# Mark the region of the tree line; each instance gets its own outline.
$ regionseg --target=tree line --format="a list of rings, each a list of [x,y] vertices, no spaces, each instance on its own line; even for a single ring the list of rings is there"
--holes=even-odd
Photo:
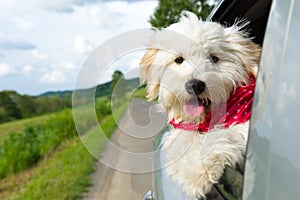
[[[31,117],[39,115],[46,113],[50,113],[58,111],[72,106],[72,91],[60,92],[48,92],[41,96],[37,96],[23,95],[19,94],[15,91],[8,90],[0,92],[0,123]],[[125,95],[128,90],[132,90],[134,88],[138,85],[138,79],[125,80],[124,75],[121,71],[117,70],[112,74],[112,81],[107,83],[101,84],[96,87],[96,91],[95,98],[106,96],[109,100],[113,93],[115,97],[120,98]],[[85,89],[80,92],[88,91],[90,89]]]
[[[54,96],[44,96],[36,97],[28,95],[21,95],[14,91],[2,91],[0,94],[0,123],[34,116],[46,113],[54,112],[72,106],[71,99],[71,95],[65,95],[64,97]]]

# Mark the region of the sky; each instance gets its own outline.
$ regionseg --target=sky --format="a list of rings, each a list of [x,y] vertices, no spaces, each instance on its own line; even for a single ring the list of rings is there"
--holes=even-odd
[[[159,2],[153,0],[143,1],[134,0],[122,1],[76,0],[54,0],[50,1],[40,0],[11,0],[1,2],[0,11],[0,91],[5,90],[14,90],[21,94],[37,95],[49,91],[53,91],[72,90],[81,67],[90,54],[99,46],[111,38],[125,32],[143,28],[150,28],[149,19]],[[139,60],[142,55],[141,51],[136,53],[132,52],[131,54],[119,59],[115,62],[116,67],[113,69],[120,69],[125,74],[125,78],[132,78],[127,75],[128,70],[133,69],[138,67]],[[104,77],[100,82],[110,81],[113,70],[108,70]]]

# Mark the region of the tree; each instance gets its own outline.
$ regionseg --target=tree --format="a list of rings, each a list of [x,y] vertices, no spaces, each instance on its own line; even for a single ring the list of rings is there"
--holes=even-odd
[[[0,117],[1,121],[0,122],[3,122],[21,118],[21,112],[19,108],[17,106],[15,96],[16,93],[13,91],[2,91],[4,92],[0,92]]]
[[[64,105],[63,99],[58,96],[42,96],[40,97],[39,97],[35,100],[36,112],[38,114],[53,112],[60,110],[68,106]]]
[[[118,70],[117,70],[113,73],[112,78],[111,85],[111,89],[112,91],[114,96],[119,97],[123,97],[125,95],[127,88],[126,81],[122,72]]]
[[[21,112],[22,118],[30,117],[34,115],[36,113],[35,106],[34,98],[32,96],[26,95],[18,95],[17,102],[16,100],[17,106]]]
[[[200,17],[204,20],[206,19],[213,7],[213,6],[208,5],[207,0],[159,0],[159,4],[155,11],[153,15],[151,16],[149,21],[152,26],[158,28],[162,28],[167,26],[178,21],[180,17],[181,12],[184,10],[190,11],[194,13],[199,17]]]

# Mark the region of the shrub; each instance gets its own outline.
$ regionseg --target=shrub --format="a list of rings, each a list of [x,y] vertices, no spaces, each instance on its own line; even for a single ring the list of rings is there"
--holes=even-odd
[[[12,133],[4,140],[3,144],[0,148],[0,176],[1,178],[8,174],[12,173],[16,173],[35,164],[41,157],[39,150],[40,148],[40,142],[36,139],[39,132],[38,127],[32,125],[28,125],[21,133]]]
[[[102,100],[102,101],[95,104],[96,114],[99,121],[105,116],[106,116],[112,113],[111,108],[111,104],[109,100],[105,99],[106,100]]]
[[[64,141],[74,137],[76,135],[76,131],[72,116],[70,111],[63,111],[48,120],[44,124],[34,125],[32,124],[25,127],[22,132],[18,133],[11,133],[4,139],[3,143],[0,148],[0,178],[2,178],[8,174],[14,173],[18,173],[18,172],[36,164],[40,159],[53,150],[58,146]]]

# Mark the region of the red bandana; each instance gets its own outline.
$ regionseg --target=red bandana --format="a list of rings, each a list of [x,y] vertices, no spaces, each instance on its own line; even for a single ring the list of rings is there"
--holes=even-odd
[[[243,123],[249,120],[251,116],[251,111],[252,107],[253,97],[255,86],[255,80],[254,78],[250,80],[250,84],[241,86],[236,89],[234,93],[232,93],[228,101],[215,108],[206,115],[204,123],[200,124],[186,123],[182,122],[176,123],[174,118],[169,122],[174,128],[179,129],[188,130],[192,131],[197,130],[201,132],[208,132],[216,127],[220,127],[225,128],[229,127],[230,125]]]

